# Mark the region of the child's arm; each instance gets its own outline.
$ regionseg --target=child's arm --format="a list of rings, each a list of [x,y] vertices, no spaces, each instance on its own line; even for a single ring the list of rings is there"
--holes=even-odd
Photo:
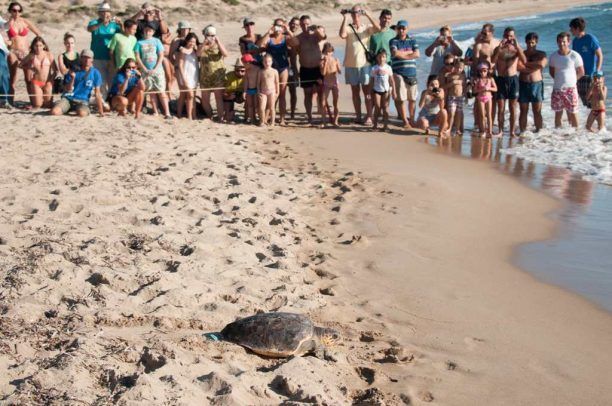
[[[338,74],[342,74],[341,71],[341,66],[339,60],[340,59],[335,58],[336,67],[337,71]]]
[[[489,78],[488,80],[489,86],[489,91],[493,92],[497,92],[498,91],[496,83],[494,79]]]

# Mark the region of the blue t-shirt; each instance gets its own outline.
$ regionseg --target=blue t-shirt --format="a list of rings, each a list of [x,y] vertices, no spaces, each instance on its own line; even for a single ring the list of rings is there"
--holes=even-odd
[[[110,21],[106,26],[102,24],[95,31],[91,32],[91,49],[94,53],[94,59],[101,60],[110,60],[110,53],[108,46],[114,34],[122,31],[120,25],[113,21]],[[99,20],[96,19],[89,22],[88,26],[97,25]]]
[[[599,40],[594,36],[590,34],[586,34],[581,38],[574,38],[572,42],[572,49],[580,54],[583,60],[585,73],[586,76],[591,76],[596,69],[596,56],[595,52],[600,48]]]
[[[405,77],[416,78],[417,73],[416,66],[416,59],[406,60],[393,57],[391,59],[391,65],[394,73]],[[403,40],[398,37],[395,37],[389,41],[389,45],[392,55],[394,51],[415,51],[419,49],[416,39],[409,37]]]
[[[136,86],[139,80],[139,76],[133,75],[128,79],[126,74],[123,72],[118,72],[115,76],[109,94],[113,96],[120,94],[119,88],[124,84],[126,80],[128,80],[128,84],[124,94],[130,93],[132,89]]]
[[[70,100],[85,101],[89,101],[93,89],[102,85],[102,78],[100,72],[92,66],[89,72],[82,70],[75,71],[74,87],[72,92],[63,94],[64,97]],[[70,83],[71,75],[67,74],[64,79],[64,83],[66,84]]]
[[[136,45],[134,50],[139,56],[145,66],[149,69],[153,69],[157,63],[159,55],[159,53],[165,51],[162,42],[157,38],[150,38],[152,39],[139,40]]]

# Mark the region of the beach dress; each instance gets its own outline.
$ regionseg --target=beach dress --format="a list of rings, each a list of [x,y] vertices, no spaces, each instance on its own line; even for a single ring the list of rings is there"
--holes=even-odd
[[[200,58],[200,67],[199,76],[201,88],[224,88],[224,84],[226,72],[222,54],[218,47],[214,46],[204,51]]]
[[[196,89],[198,85],[199,72],[198,61],[197,56],[194,50],[191,54],[184,54],[184,68],[183,66],[184,74],[184,86],[190,89]]]

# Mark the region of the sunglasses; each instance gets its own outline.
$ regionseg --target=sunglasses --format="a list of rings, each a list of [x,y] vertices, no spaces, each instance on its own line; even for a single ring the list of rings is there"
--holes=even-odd
[[[128,69],[135,69],[138,67],[134,65],[135,66],[129,66]]]
[[[20,12],[18,13],[22,12],[22,9],[14,9],[14,8],[9,11],[11,12]]]
[[[248,23],[244,25],[245,27],[248,26],[253,26],[256,24],[253,22],[249,23]]]
[[[245,69],[243,68],[239,68],[241,69],[236,69],[237,72],[245,72]]]

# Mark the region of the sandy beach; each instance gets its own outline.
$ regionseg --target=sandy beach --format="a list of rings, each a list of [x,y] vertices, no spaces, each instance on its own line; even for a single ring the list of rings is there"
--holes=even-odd
[[[491,164],[444,156],[426,144],[421,136],[393,129],[388,134],[350,125],[321,131],[300,125],[271,129],[180,120],[101,118],[51,117],[15,109],[0,114],[0,314],[0,402],[7,404],[354,404],[359,405],[482,404],[603,405],[609,402],[612,329],[612,316],[578,296],[540,281],[510,264],[514,246],[551,237],[556,229],[549,215],[560,203],[495,170]],[[233,343],[206,341],[202,334],[216,331],[237,318],[273,310],[308,314],[317,325],[336,328],[344,338],[323,360],[311,356],[286,359],[262,358]],[[569,2],[518,2],[465,6],[459,14],[452,8],[407,10],[414,27],[523,14],[577,5]],[[236,54],[235,30],[225,22],[219,33]],[[349,89],[342,87],[341,111],[350,111]],[[61,29],[51,26],[52,49],[59,49]],[[334,32],[340,20],[329,16],[328,31]],[[86,44],[87,36],[81,29],[76,40]]]

